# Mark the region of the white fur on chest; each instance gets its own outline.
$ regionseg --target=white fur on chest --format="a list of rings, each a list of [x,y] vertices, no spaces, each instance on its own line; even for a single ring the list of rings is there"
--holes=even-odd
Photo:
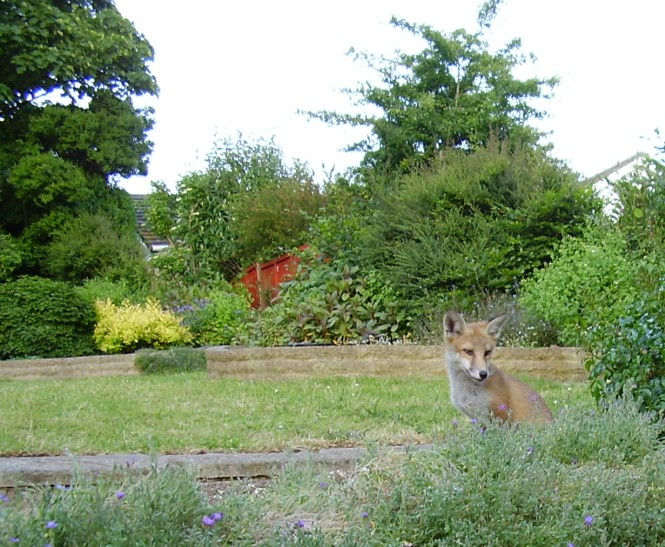
[[[471,418],[484,418],[489,414],[490,397],[482,383],[472,379],[462,368],[457,361],[459,359],[453,350],[446,353],[446,362],[448,369],[448,373],[450,384],[450,392],[451,400],[455,407]]]

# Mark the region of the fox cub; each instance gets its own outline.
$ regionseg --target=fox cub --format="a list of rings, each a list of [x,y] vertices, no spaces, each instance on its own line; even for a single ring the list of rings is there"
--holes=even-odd
[[[460,314],[454,311],[448,311],[444,316],[445,339],[445,360],[448,370],[452,403],[467,416],[485,421],[492,416],[508,422],[549,422],[553,420],[553,414],[539,394],[526,384],[516,378],[504,373],[491,363],[491,359],[506,316],[503,315],[486,322],[466,323]]]

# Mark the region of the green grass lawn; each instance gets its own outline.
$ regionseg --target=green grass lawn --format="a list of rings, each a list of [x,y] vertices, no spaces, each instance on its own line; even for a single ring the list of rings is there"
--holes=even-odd
[[[81,379],[77,380],[0,381],[0,397],[3,407],[0,416],[0,455],[79,454],[141,452],[180,453],[207,451],[243,452],[306,449],[374,444],[413,444],[440,441],[450,432],[453,419],[465,420],[450,404],[446,379],[339,378],[277,381],[251,381],[209,378],[204,372],[183,374]],[[565,383],[523,378],[543,394],[554,413],[566,406],[594,406],[586,383]]]

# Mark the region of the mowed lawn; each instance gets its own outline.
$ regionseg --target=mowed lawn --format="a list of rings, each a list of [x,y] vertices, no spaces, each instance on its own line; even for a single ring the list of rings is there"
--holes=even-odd
[[[418,444],[442,440],[458,420],[462,428],[466,421],[450,404],[447,379],[389,378],[335,378],[273,381],[214,379],[201,373],[66,380],[0,381],[0,456],[22,455],[120,453],[132,452],[181,453],[208,451],[241,452],[293,450],[377,444]],[[522,377],[542,393],[554,412],[567,405],[594,406],[586,383],[565,383]]]

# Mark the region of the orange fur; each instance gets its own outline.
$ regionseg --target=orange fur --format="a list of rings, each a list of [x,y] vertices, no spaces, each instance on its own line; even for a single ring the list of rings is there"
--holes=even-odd
[[[450,311],[445,314],[444,323],[446,338],[445,359],[450,380],[451,399],[454,405],[469,417],[486,420],[493,417],[512,422],[528,421],[535,422],[549,422],[553,420],[552,412],[540,395],[529,386],[520,380],[499,370],[492,362],[492,356],[506,316],[501,316],[487,322],[468,323],[456,312]]]

